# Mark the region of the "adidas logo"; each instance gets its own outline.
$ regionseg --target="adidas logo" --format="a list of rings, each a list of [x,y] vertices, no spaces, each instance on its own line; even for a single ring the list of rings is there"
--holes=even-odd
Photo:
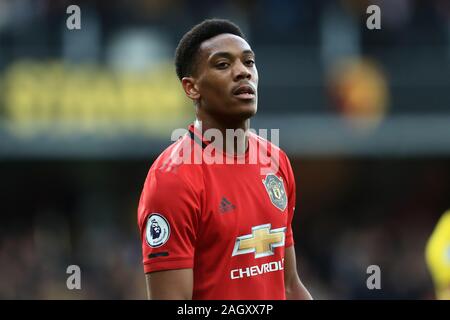
[[[223,196],[219,205],[219,211],[222,213],[226,213],[231,211],[235,209],[235,205],[234,205],[228,200],[224,197]]]

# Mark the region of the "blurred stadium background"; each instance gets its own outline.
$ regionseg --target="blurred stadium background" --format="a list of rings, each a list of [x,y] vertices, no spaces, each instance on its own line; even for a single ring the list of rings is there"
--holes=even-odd
[[[137,204],[145,176],[154,159],[169,144],[171,129],[187,126],[193,119],[193,107],[183,95],[172,65],[173,53],[180,36],[193,25],[208,17],[230,18],[242,27],[256,53],[260,78],[258,115],[252,122],[253,128],[280,128],[280,144],[290,156],[297,179],[298,201],[294,226],[300,276],[316,299],[434,299],[433,287],[424,259],[425,243],[437,220],[450,205],[450,4],[448,0],[343,1],[283,0],[172,0],[102,1],[0,0],[0,211],[0,299],[146,299],[136,215]],[[80,265],[82,273],[82,290],[69,291],[66,287],[66,267],[71,264]],[[381,7],[381,30],[367,30],[365,9],[371,3]],[[366,269],[371,263],[381,267],[381,290],[368,290]],[[81,7],[81,30],[68,30],[66,9],[72,3]]]

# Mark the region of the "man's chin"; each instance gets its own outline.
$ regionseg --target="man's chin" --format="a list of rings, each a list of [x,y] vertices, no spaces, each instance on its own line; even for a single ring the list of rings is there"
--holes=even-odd
[[[228,126],[240,125],[240,123],[244,121],[249,119],[255,115],[257,111],[257,105],[255,101],[251,103],[228,104],[228,108],[220,110],[221,112],[214,113],[214,117],[216,118],[218,122],[222,122]]]
[[[249,119],[255,115],[257,111],[257,107],[256,104],[246,104],[248,105],[243,105],[238,108],[234,114],[236,117],[237,118],[241,120],[245,120]]]

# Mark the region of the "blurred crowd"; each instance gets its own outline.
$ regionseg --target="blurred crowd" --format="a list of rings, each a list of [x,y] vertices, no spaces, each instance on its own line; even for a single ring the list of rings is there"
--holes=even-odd
[[[300,188],[296,216],[294,222],[296,229],[297,254],[300,258],[299,267],[300,274],[318,298],[332,299],[434,299],[434,293],[430,275],[425,263],[425,245],[439,217],[449,205],[450,185],[448,160],[392,159],[363,160],[337,159],[311,159],[296,161],[297,182]],[[379,266],[381,273],[381,290],[368,290],[366,282],[369,276],[366,269],[371,265]]]
[[[173,53],[179,39],[193,25],[208,17],[229,18],[241,26],[258,55],[257,63],[260,74],[260,101],[262,112],[274,113],[285,112],[331,112],[357,108],[363,99],[379,99],[381,105],[373,108],[382,112],[444,112],[450,101],[444,89],[450,82],[447,71],[450,58],[450,3],[445,0],[420,1],[416,0],[333,0],[323,1],[301,0],[222,0],[213,2],[204,0],[138,0],[131,3],[123,0],[101,1],[1,0],[0,5],[0,72],[20,59],[61,60],[67,63],[103,65],[112,70],[148,70],[162,62],[172,61]],[[369,58],[381,84],[373,87],[372,82],[349,91],[343,99],[357,99],[356,106],[333,105],[334,99],[327,99],[330,73],[349,59],[354,65]],[[75,32],[66,28],[66,8],[72,4],[79,4],[81,11],[81,29]],[[378,4],[381,10],[381,30],[369,30],[366,26],[366,7],[371,4]],[[278,95],[282,89],[284,96]]]

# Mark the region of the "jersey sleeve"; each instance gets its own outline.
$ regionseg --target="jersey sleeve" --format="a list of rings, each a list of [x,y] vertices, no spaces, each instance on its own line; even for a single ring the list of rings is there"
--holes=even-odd
[[[294,241],[292,228],[292,224],[296,203],[296,186],[295,177],[289,160],[287,156],[284,156],[287,170],[287,184],[286,189],[287,187],[288,201],[288,221],[286,234],[285,245],[286,248],[294,245]]]
[[[139,203],[138,212],[138,223],[141,235],[144,271],[146,273],[164,270],[193,268],[194,254],[200,210],[200,201],[198,191],[193,187],[192,182],[176,173],[170,172],[163,172],[151,169],[146,179]]]

